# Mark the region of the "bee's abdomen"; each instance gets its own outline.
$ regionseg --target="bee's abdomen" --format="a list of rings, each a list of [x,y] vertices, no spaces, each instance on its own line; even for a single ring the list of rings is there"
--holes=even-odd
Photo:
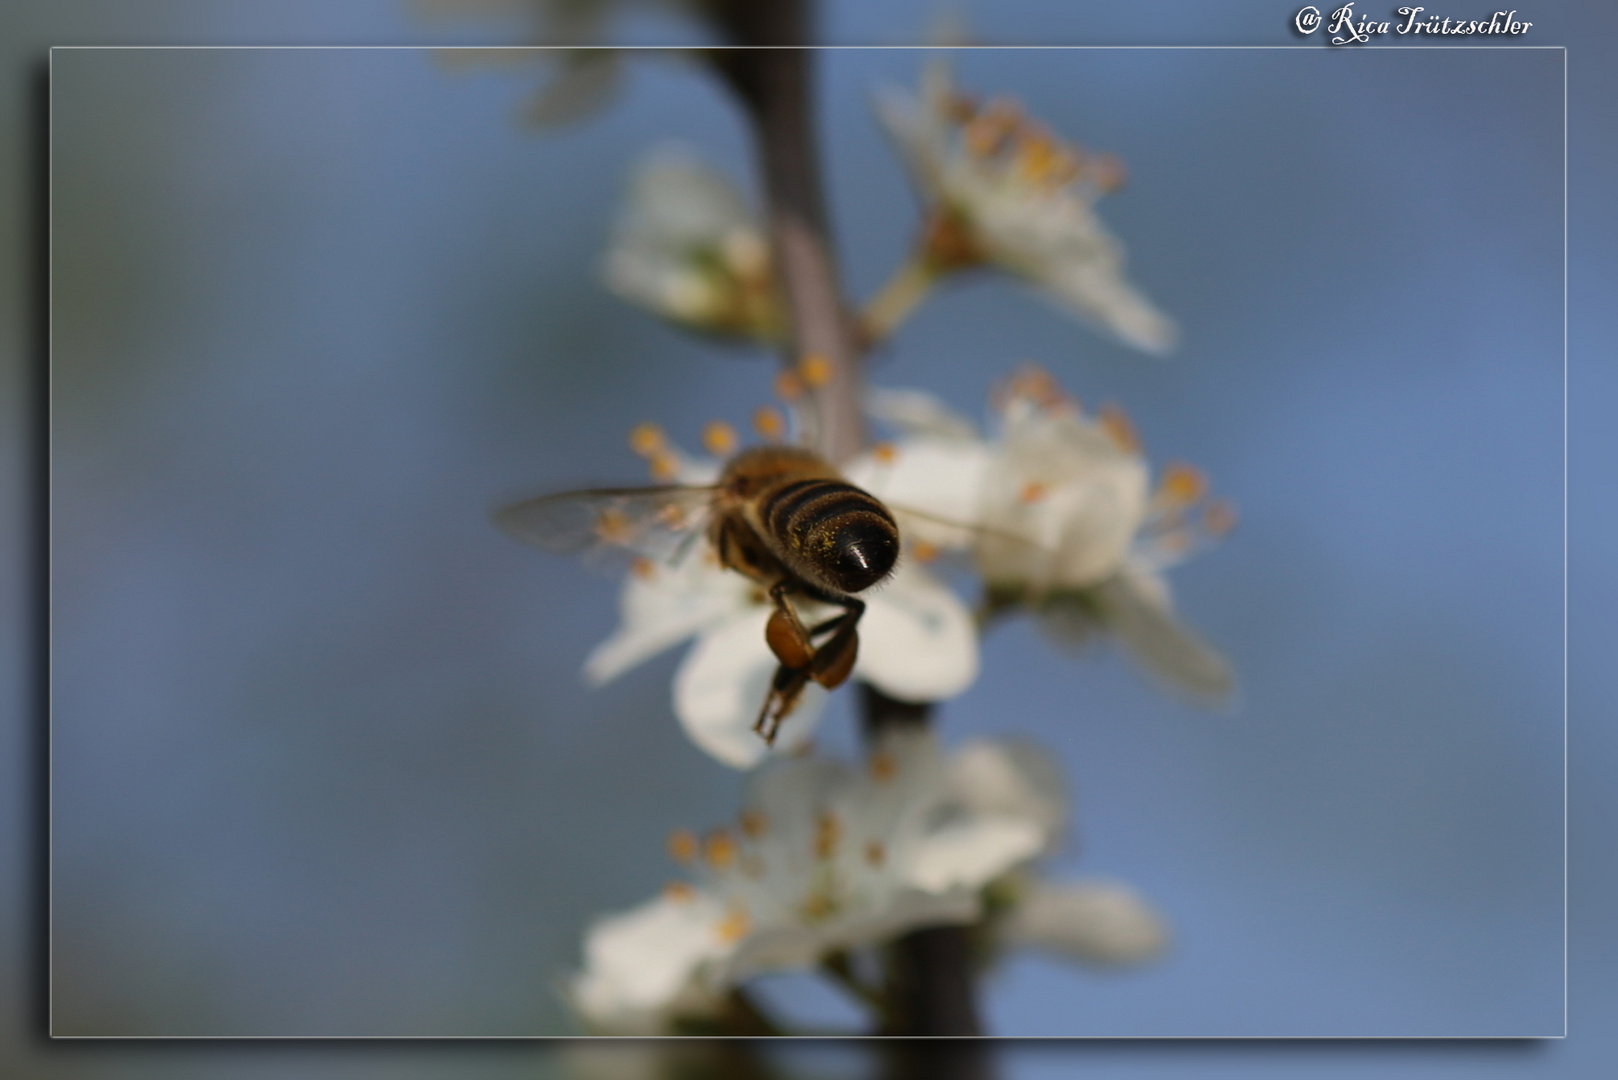
[[[826,478],[792,480],[761,499],[758,515],[767,534],[782,548],[782,554],[801,576],[844,593],[860,592],[889,575],[899,554],[899,537],[896,522],[886,508],[869,494],[843,481]]]

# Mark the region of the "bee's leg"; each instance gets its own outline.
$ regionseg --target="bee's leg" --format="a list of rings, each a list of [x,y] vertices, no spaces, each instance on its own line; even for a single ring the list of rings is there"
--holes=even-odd
[[[827,630],[833,630],[832,637],[816,650],[809,666],[809,676],[828,689],[834,689],[842,684],[850,674],[857,658],[858,646],[857,625],[865,610],[865,603],[852,597],[838,599],[846,609],[844,614],[819,625],[810,631],[811,635]]]
[[[755,731],[763,737],[767,745],[773,745],[781,723],[795,708],[801,695],[809,680],[810,674],[806,668],[793,669],[783,665],[778,667],[754,727]]]
[[[770,587],[769,594],[774,606],[766,626],[766,643],[785,669],[802,669],[809,665],[816,653],[811,640],[811,632],[805,629],[797,613],[787,599],[786,594],[791,587],[790,583],[783,579]]]

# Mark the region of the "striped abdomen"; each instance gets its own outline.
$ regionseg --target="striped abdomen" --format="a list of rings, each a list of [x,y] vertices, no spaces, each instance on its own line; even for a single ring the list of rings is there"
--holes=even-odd
[[[857,593],[875,584],[890,574],[900,552],[898,526],[889,511],[875,498],[845,481],[824,476],[789,480],[760,495],[756,508],[759,525],[778,557],[793,572],[810,583],[844,594]]]

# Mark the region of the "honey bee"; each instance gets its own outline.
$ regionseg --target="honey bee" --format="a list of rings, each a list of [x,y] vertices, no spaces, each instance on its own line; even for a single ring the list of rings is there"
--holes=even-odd
[[[857,628],[866,604],[856,596],[890,576],[901,550],[899,528],[893,513],[875,497],[845,481],[830,463],[807,449],[767,444],[731,456],[714,486],[669,486],[571,491],[521,502],[496,512],[496,523],[516,538],[554,552],[578,555],[604,544],[665,558],[704,533],[719,563],[762,585],[773,607],[765,629],[766,643],[779,663],[753,729],[770,745],[810,681],[832,690],[848,679],[858,655]],[[842,608],[841,615],[807,626],[793,604],[794,599],[815,601]]]

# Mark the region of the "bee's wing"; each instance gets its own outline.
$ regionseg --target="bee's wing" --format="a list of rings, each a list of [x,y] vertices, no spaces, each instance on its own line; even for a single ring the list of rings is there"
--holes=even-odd
[[[709,516],[715,487],[667,486],[655,487],[591,489],[554,494],[520,502],[495,511],[494,522],[515,539],[554,553],[588,557],[614,552],[671,561],[698,537]]]
[[[1030,565],[1043,567],[1055,554],[1049,548],[1030,538],[1008,531],[975,524],[968,524],[902,504],[884,502],[899,524],[902,539],[906,542],[922,542],[947,551],[958,551],[988,542],[1014,552]]]

